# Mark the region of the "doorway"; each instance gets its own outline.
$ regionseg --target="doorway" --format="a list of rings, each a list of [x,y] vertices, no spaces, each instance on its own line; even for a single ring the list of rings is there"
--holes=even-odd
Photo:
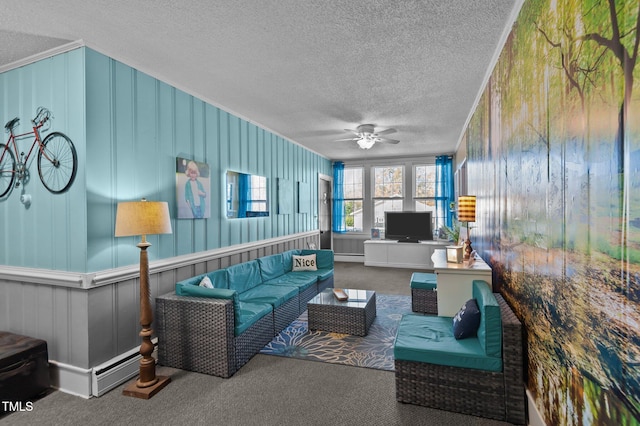
[[[332,232],[331,228],[332,220],[332,178],[326,175],[320,174],[318,184],[318,210],[320,238],[320,249],[332,249]]]

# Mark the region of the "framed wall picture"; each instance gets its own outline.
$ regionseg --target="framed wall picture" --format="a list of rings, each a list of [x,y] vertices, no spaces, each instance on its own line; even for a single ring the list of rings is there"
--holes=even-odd
[[[201,219],[210,217],[210,169],[208,164],[180,157],[176,157],[176,179],[177,219]]]
[[[292,181],[286,179],[278,178],[277,182],[278,186],[277,188],[278,194],[278,214],[293,214],[293,185]]]
[[[311,185],[307,182],[298,182],[298,213],[310,213],[311,209]]]

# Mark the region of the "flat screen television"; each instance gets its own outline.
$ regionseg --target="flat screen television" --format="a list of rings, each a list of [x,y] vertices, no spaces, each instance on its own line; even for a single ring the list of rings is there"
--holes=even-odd
[[[432,212],[397,212],[389,211],[385,213],[385,239],[394,240],[401,242],[418,242],[422,240],[433,240],[432,223]]]

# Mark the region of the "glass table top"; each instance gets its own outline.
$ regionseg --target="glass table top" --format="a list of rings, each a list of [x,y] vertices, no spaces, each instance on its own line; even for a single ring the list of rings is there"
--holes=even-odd
[[[366,290],[346,289],[342,289],[349,297],[347,301],[340,301],[334,296],[333,289],[329,288],[324,290],[313,298],[307,303],[311,304],[328,305],[362,308],[369,302],[375,293],[374,291]]]

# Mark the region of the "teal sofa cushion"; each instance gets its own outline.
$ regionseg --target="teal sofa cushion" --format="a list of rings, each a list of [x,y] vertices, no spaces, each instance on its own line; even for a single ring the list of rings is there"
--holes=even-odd
[[[243,302],[258,303],[267,303],[273,306],[274,310],[292,298],[296,297],[299,292],[298,287],[294,287],[281,285],[271,285],[263,284],[248,290],[238,295],[239,300]]]
[[[480,344],[479,339],[474,337],[462,340],[456,340],[452,331],[452,317],[427,316],[416,314],[407,314],[402,317],[399,325],[394,345],[394,359],[418,362],[426,362],[434,364],[491,371],[502,371],[502,360],[500,356],[488,356]]]
[[[316,264],[318,269],[329,269],[333,270],[334,266],[334,254],[333,250],[324,249],[318,250],[314,250],[306,249],[301,251],[301,255],[305,255],[316,254]]]
[[[220,269],[193,277],[180,281],[176,283],[176,287],[179,285],[193,285],[198,286],[202,280],[206,275],[210,280],[214,288],[221,288],[225,289],[229,288],[228,286],[226,270],[224,269]]]
[[[437,285],[437,279],[435,273],[430,273],[414,272],[411,277],[410,286],[411,288],[432,290],[436,289]]]
[[[285,272],[284,262],[282,254],[274,254],[257,259],[260,269],[262,280],[264,282],[283,276]]]
[[[182,296],[201,297],[225,299],[229,299],[233,300],[237,299],[237,293],[235,290],[215,288],[206,288],[196,285],[176,283],[176,294]]]
[[[283,262],[285,273],[287,272],[291,272],[293,268],[293,256],[296,255],[300,255],[301,251],[302,250],[293,249],[295,250],[289,250],[282,253],[281,253],[283,257]]]
[[[317,277],[315,274],[311,274],[299,272],[290,272],[284,275],[265,282],[262,284],[275,285],[297,287],[299,291],[303,291],[307,289],[317,282]]]
[[[234,332],[235,336],[240,335],[259,320],[266,315],[271,315],[273,310],[272,304],[264,303],[251,303],[239,301],[234,305],[235,313],[235,323]]]
[[[259,264],[258,264],[257,260],[250,261],[234,265],[226,268],[229,288],[238,291],[238,293],[242,293],[259,285],[262,281]]]
[[[501,357],[502,351],[502,325],[500,309],[499,305],[488,283],[482,280],[474,280],[472,283],[472,294],[477,303],[480,310],[480,324],[477,332],[477,336],[483,349],[487,355]]]
[[[331,269],[320,268],[316,271],[315,271],[319,281],[322,281],[327,279],[333,276],[334,272],[333,268]]]

